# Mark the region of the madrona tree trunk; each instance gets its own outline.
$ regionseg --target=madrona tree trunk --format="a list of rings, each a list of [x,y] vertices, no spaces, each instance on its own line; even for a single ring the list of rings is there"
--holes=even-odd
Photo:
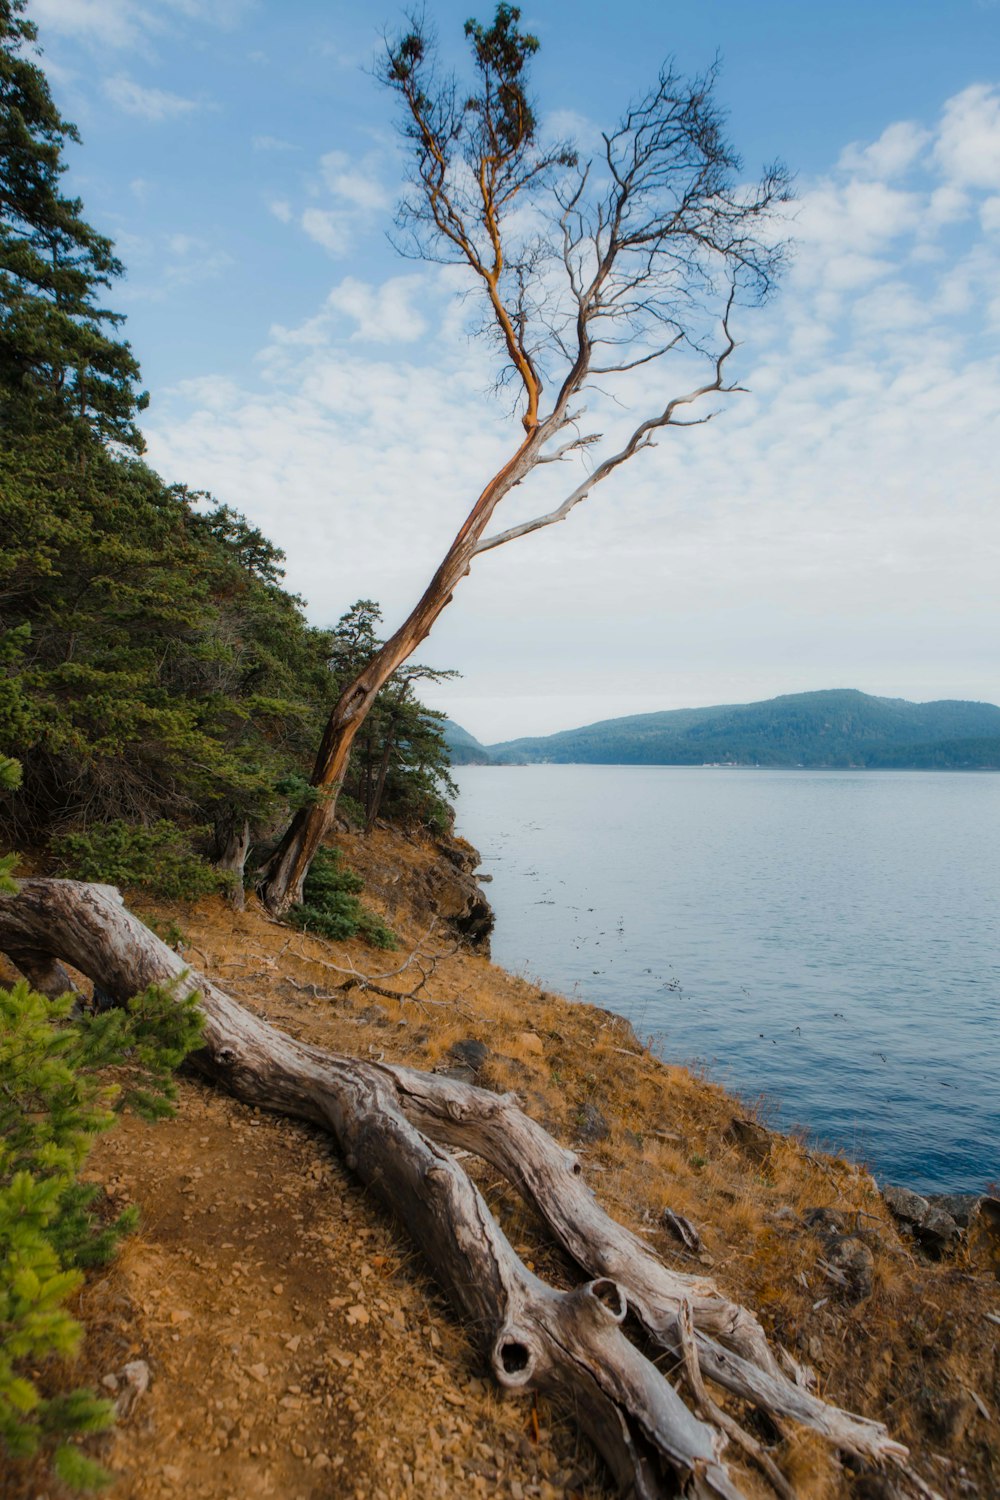
[[[280,914],[302,899],[303,886],[308,870],[331,825],[354,740],[377,695],[397,669],[413,654],[449,602],[458,583],[469,571],[473,555],[499,501],[531,470],[550,431],[547,423],[532,427],[513,456],[483,490],[415,608],[356,678],[342,692],[330,715],[316,758],[311,783],[317,794],[315,800],[297,812],[278,846],[262,872],[259,893],[271,912]]]
[[[154,982],[198,993],[205,1018],[204,1045],[191,1061],[248,1103],[313,1121],[333,1134],[348,1164],[407,1228],[463,1320],[478,1337],[497,1382],[508,1390],[543,1390],[569,1402],[624,1493],[645,1500],[672,1495],[737,1498],[743,1491],[724,1451],[731,1437],[785,1499],[795,1493],[766,1452],[706,1391],[704,1377],[768,1413],[777,1424],[804,1423],[838,1449],[876,1466],[892,1465],[903,1494],[933,1494],[906,1465],[906,1449],[891,1439],[883,1425],[823,1402],[808,1390],[795,1362],[772,1351],[754,1315],[725,1298],[708,1279],[671,1272],[638,1238],[606,1216],[584,1184],[580,1162],[519,1109],[516,1099],[407,1069],[330,1054],[292,1039],[252,1014],[184,962],[125,909],[116,890],[77,882],[33,879],[0,900],[0,949],[52,989],[64,983],[60,960],[81,971],[119,1002]],[[588,1280],[565,1293],[544,1283],[522,1264],[477,1189],[448,1147],[473,1151],[492,1163],[532,1203]],[[666,1377],[627,1339],[622,1325],[631,1313],[654,1343],[672,1354],[698,1413],[690,1411]]]

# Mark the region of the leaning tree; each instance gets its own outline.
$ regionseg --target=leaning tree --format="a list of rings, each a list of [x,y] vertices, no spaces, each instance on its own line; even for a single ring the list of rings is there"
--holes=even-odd
[[[477,556],[563,520],[603,482],[670,429],[707,423],[706,398],[739,389],[729,378],[734,307],[766,297],[774,284],[784,253],[776,225],[789,185],[784,169],[773,167],[748,184],[714,98],[715,68],[690,81],[665,65],[650,91],[630,107],[590,161],[565,141],[548,141],[528,92],[528,70],[539,41],[518,29],[520,10],[500,2],[491,26],[467,22],[474,77],[471,88],[437,70],[432,42],[422,22],[386,42],[376,76],[398,99],[409,164],[409,184],[397,213],[398,245],[404,253],[464,267],[481,298],[484,330],[496,348],[499,384],[512,388],[521,430],[506,462],[486,483],[414,609],[381,649],[343,689],[327,723],[313,771],[314,799],[298,812],[262,873],[261,894],[275,913],[301,899],[303,881],[331,822],[355,736],[384,684],[425,638]],[[560,503],[521,523],[490,531],[494,513],[510,492],[559,460],[576,466]],[[614,440],[587,420],[586,402],[630,399],[639,367],[645,402],[622,440]],[[672,390],[665,373],[679,357],[687,376],[693,359],[703,362],[695,381]]]

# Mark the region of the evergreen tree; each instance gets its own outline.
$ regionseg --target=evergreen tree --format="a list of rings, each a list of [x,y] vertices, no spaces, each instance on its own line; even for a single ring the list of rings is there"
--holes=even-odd
[[[6,432],[35,434],[56,422],[76,427],[84,461],[87,453],[85,438],[93,434],[141,450],[142,440],[134,424],[134,414],[147,400],[136,389],[140,369],[128,345],[115,336],[124,318],[100,305],[103,293],[123,271],[109,240],[95,231],[82,217],[82,203],[61,192],[65,146],[80,139],[75,127],[59,115],[44,73],[32,57],[37,28],[24,17],[26,0],[0,0],[0,423]]]
[[[53,831],[117,820],[143,825],[164,818],[211,829],[214,844],[225,843],[223,827],[237,818],[262,827],[274,813],[277,783],[304,762],[332,690],[329,637],[306,624],[298,601],[279,586],[281,554],[232,510],[196,511],[197,495],[165,486],[141,461],[113,456],[96,443],[85,471],[71,465],[72,437],[53,431],[38,441],[0,450],[0,751],[23,762],[21,792],[0,805],[0,824],[19,842],[38,842]]]
[[[458,793],[449,773],[450,761],[443,730],[445,716],[427,708],[417,697],[416,684],[422,681],[442,682],[459,674],[412,663],[403,665],[381,690],[353,747],[345,784],[347,795],[360,805],[366,827],[371,828],[380,814],[404,822],[420,822],[442,831],[452,816],[445,797]],[[341,618],[332,633],[333,646],[332,669],[337,691],[366,668],[383,644],[377,632],[383,613],[375,601],[361,598]]]
[[[0,0],[0,838],[23,847],[48,842],[67,872],[156,888],[164,895],[194,895],[219,884],[206,856],[239,883],[249,847],[312,795],[305,779],[313,748],[345,675],[377,650],[378,607],[366,600],[337,640],[306,623],[300,601],[282,587],[282,553],[239,513],[183,486],[167,486],[137,456],[138,365],[116,333],[123,319],[101,306],[101,295],[122,271],[109,242],[84,222],[80,203],[61,193],[65,148],[78,134],[58,113],[34,50],[37,35],[21,0]],[[435,824],[445,821],[446,753],[411,684],[434,673],[415,667],[388,687],[359,753],[358,791],[368,823],[382,812]]]

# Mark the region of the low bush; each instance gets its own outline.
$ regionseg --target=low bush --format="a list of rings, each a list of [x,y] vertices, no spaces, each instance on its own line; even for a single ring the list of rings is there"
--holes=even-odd
[[[82,880],[102,882],[118,886],[139,886],[166,900],[190,900],[224,889],[228,879],[192,848],[191,835],[167,819],[143,826],[116,820],[81,832],[64,835],[51,841],[50,848],[62,872]]]
[[[45,1454],[58,1477],[76,1489],[94,1489],[110,1478],[73,1440],[108,1427],[113,1418],[112,1406],[84,1389],[48,1393],[58,1382],[58,1362],[75,1354],[83,1333],[64,1303],[82,1282],[83,1268],[107,1261],[137,1218],[133,1208],[109,1221],[97,1212],[98,1188],[78,1178],[95,1136],[113,1123],[116,1111],[129,1105],[149,1119],[171,1112],[173,1070],[198,1041],[202,1022],[194,999],[179,1001],[167,990],[153,987],[131,1001],[127,1009],[80,1015],[72,995],[50,1001],[22,982],[0,992],[0,1461]],[[118,1081],[108,1079],[110,1067],[117,1069]]]
[[[315,857],[304,885],[304,901],[299,905],[292,907],[288,914],[288,921],[300,929],[336,941],[342,941],[359,936],[376,948],[393,949],[398,945],[396,936],[377,915],[366,909],[358,899],[364,883],[356,874],[343,867],[338,850],[321,849]]]

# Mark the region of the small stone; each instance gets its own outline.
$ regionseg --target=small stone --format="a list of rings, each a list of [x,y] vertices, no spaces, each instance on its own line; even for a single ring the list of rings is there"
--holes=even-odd
[[[347,1317],[350,1322],[366,1325],[370,1322],[370,1313],[362,1304],[355,1304],[347,1308]]]
[[[577,1114],[577,1133],[580,1140],[590,1143],[594,1143],[605,1140],[610,1136],[611,1131],[609,1123],[601,1111],[592,1103],[586,1102],[580,1108]]]
[[[961,1229],[968,1229],[977,1215],[981,1205],[985,1200],[983,1194],[929,1194],[926,1199],[929,1204],[951,1216]]]
[[[477,1081],[477,1072],[466,1064],[456,1064],[452,1066],[435,1068],[434,1072],[436,1076],[447,1078],[460,1083],[473,1084]]]
[[[272,1288],[273,1294],[277,1296],[282,1295],[284,1288],[282,1283],[276,1283]]]
[[[105,1388],[113,1392],[117,1391],[119,1383],[117,1376],[112,1373],[108,1373],[102,1378],[101,1383]]]
[[[803,1219],[805,1226],[820,1235],[821,1238],[833,1235],[842,1235],[846,1232],[847,1224],[843,1214],[837,1210],[827,1207],[815,1207],[807,1210]]]
[[[527,1031],[517,1034],[516,1040],[522,1050],[534,1055],[541,1056],[544,1052],[542,1040],[535,1032]]]
[[[491,1054],[490,1048],[483,1041],[472,1038],[467,1038],[454,1043],[449,1050],[449,1055],[455,1062],[468,1068],[473,1074],[477,1074]]]
[[[961,1232],[957,1223],[951,1215],[911,1190],[897,1186],[887,1186],[882,1191],[883,1199],[893,1215],[914,1235],[920,1245],[933,1256],[940,1256],[960,1238]]]
[[[254,1380],[260,1383],[264,1383],[269,1375],[268,1367],[262,1363],[258,1363],[248,1367],[247,1372]]]
[[[888,1185],[882,1191],[883,1198],[893,1215],[907,1224],[916,1225],[920,1223],[930,1206],[928,1200],[911,1190],[900,1186]]]
[[[178,1325],[190,1319],[192,1315],[189,1310],[179,1309],[174,1309],[170,1315],[170,1323],[174,1325]]]
[[[356,1018],[359,1023],[383,1026],[387,1025],[389,1019],[386,1010],[381,1006],[373,1004],[363,1009]]]
[[[734,1143],[751,1159],[759,1163],[764,1161],[770,1155],[771,1141],[771,1133],[755,1121],[742,1117],[734,1117],[723,1133],[723,1138]]]
[[[865,1300],[871,1295],[873,1287],[874,1257],[871,1250],[859,1239],[849,1236],[844,1236],[828,1242],[826,1249],[826,1259],[829,1265],[846,1277],[846,1284],[842,1290],[843,1299],[852,1304]]]

